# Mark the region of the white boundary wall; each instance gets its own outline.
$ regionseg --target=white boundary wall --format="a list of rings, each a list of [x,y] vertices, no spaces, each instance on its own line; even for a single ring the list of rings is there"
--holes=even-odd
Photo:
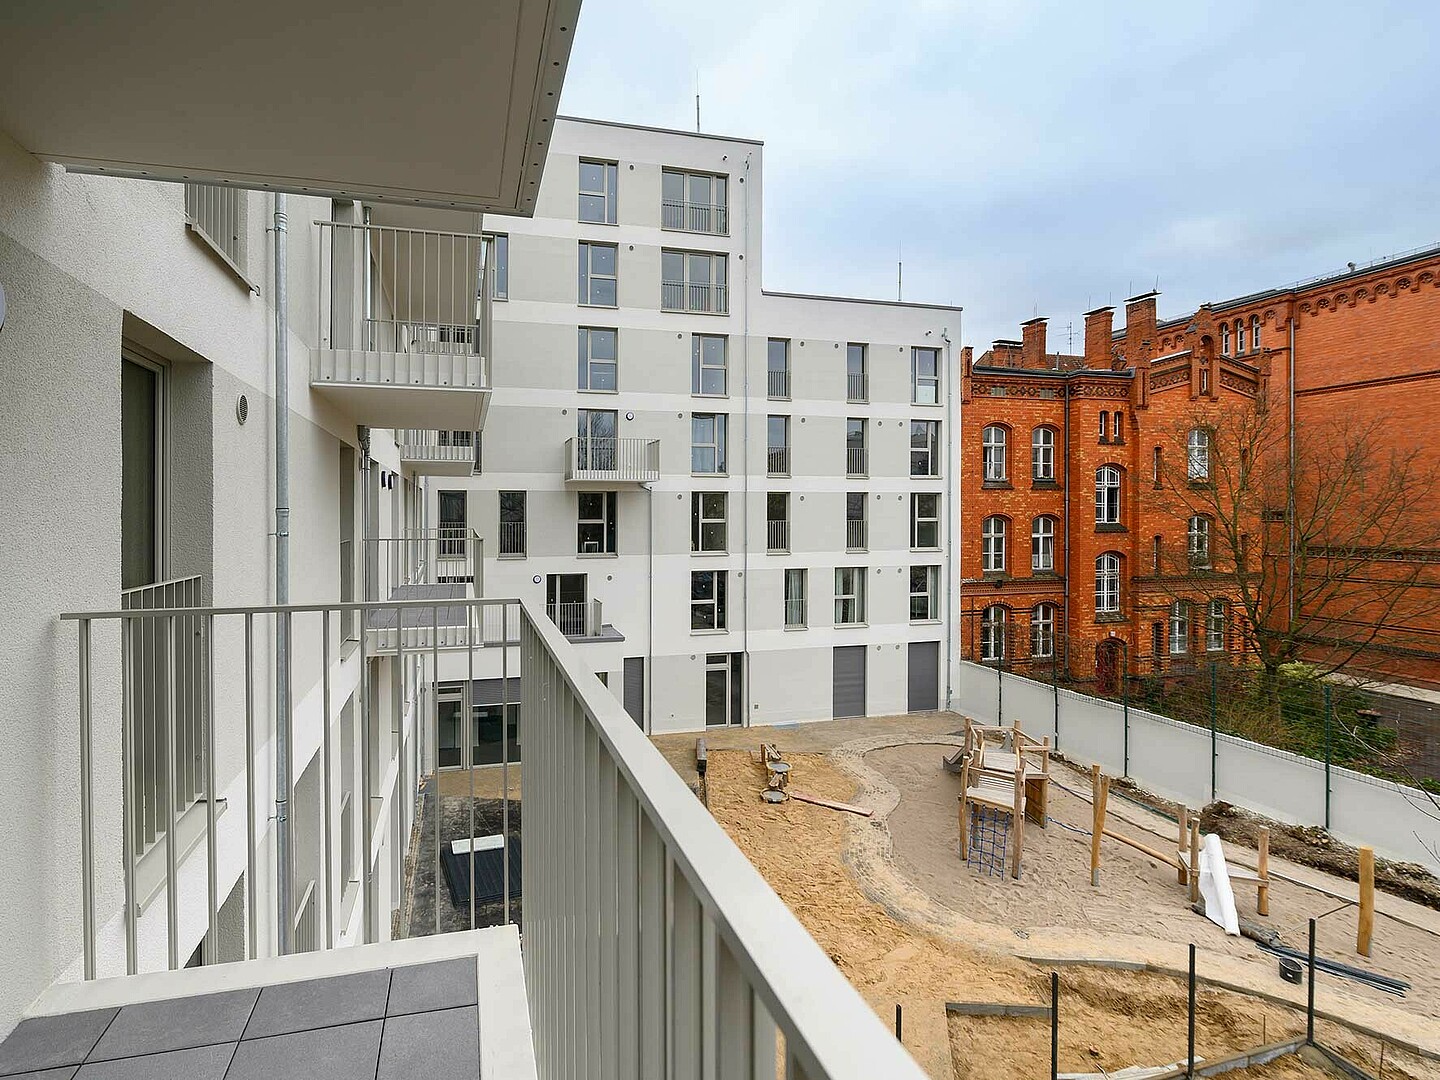
[[[1225,734],[1215,735],[1213,793],[1211,767],[1211,733],[1206,729],[1132,707],[1128,715],[1128,776],[1145,789],[1196,808],[1218,799],[1284,822],[1302,825],[1324,825],[1326,771],[1324,763]],[[1098,763],[1108,774],[1124,776],[1127,740],[1125,711],[1120,704],[1084,695],[1009,673],[997,676],[996,669],[962,661],[956,702],[958,710],[984,722],[1021,723],[1023,729],[1038,737],[1051,736],[1059,750],[1072,760]],[[1330,833],[1348,843],[1370,845],[1382,856],[1419,863],[1440,873],[1440,808],[1422,791],[1332,765],[1330,772]]]

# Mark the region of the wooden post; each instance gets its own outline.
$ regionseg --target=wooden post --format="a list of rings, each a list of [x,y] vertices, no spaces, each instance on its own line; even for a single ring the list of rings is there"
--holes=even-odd
[[[961,775],[961,794],[959,798],[959,836],[960,856],[963,862],[968,862],[968,787],[969,759],[968,755],[962,762]]]
[[[1103,833],[1108,791],[1108,779],[1101,775],[1099,764],[1091,766],[1092,792],[1092,831],[1090,857],[1091,881],[1092,887],[1099,887],[1100,877],[1100,844]]]
[[[1258,841],[1258,850],[1257,873],[1259,880],[1257,887],[1257,913],[1262,916],[1268,916],[1269,898],[1269,827],[1260,827]]]
[[[1178,834],[1177,861],[1179,865],[1177,872],[1178,883],[1182,885],[1188,884],[1188,878],[1185,863],[1185,857],[1188,840],[1189,822],[1189,807],[1181,806],[1178,812]]]
[[[1025,820],[1025,787],[1023,758],[1017,755],[1015,775],[1014,773],[1013,821],[1012,826],[1014,834],[1011,855],[1011,876],[1017,880],[1020,876],[1020,870]]]
[[[1357,952],[1365,957],[1370,957],[1374,918],[1374,852],[1372,847],[1360,847],[1359,852],[1359,908],[1357,942]]]
[[[1200,831],[1198,816],[1190,821],[1190,848],[1189,871],[1190,897],[1192,903],[1198,902],[1200,898],[1199,881],[1199,865]]]

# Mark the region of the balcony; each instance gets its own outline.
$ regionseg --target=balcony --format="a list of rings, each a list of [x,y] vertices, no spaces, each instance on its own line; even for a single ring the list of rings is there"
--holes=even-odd
[[[488,276],[488,238],[475,234],[321,221],[317,281],[322,341],[311,358],[311,387],[364,425],[396,429],[481,431],[490,395],[491,291],[481,286]]]
[[[790,475],[790,448],[786,446],[769,446],[766,451],[767,475],[781,477]]]
[[[868,401],[868,380],[865,373],[849,372],[847,376],[847,403],[864,403]]]
[[[408,531],[396,538],[368,538],[362,543],[366,564],[362,567],[363,581],[369,582],[366,600],[437,601],[431,609],[382,608],[371,611],[366,625],[368,650],[377,655],[395,652],[399,648],[435,648],[451,650],[468,645],[463,601],[484,592],[484,540],[469,527],[442,527],[437,529]]]
[[[30,1018],[0,1053],[32,1053],[18,1068],[69,1068],[90,1052],[59,1036],[94,1008],[128,1009],[151,1054],[183,1045],[192,996],[240,991],[205,1005],[279,1026],[288,1067],[303,1069],[328,1051],[354,1058],[345,1074],[389,1077],[387,1041],[404,1035],[392,1017],[444,1007],[454,1022],[426,1043],[452,1073],[493,1078],[575,1075],[643,1076],[668,1059],[692,1072],[770,1080],[923,1080],[923,1073],[550,620],[527,600],[468,600],[466,625],[516,625],[513,645],[472,638],[470,664],[503,652],[519,674],[524,773],[499,786],[505,801],[523,805],[526,841],[520,853],[523,906],[516,935],[508,872],[493,927],[476,924],[476,902],[446,901],[452,917],[469,908],[467,930],[440,934],[440,895],[435,900],[436,935],[393,940],[375,878],[393,865],[387,830],[420,837],[412,852],[441,866],[440,813],[417,818],[417,800],[448,797],[427,775],[419,740],[436,698],[421,704],[390,715],[410,695],[409,655],[393,669],[406,678],[401,694],[370,693],[368,666],[335,656],[333,630],[350,604],[96,612],[61,616],[79,628],[79,771],[80,931],[75,981],[57,983],[26,1010]],[[112,643],[131,641],[140,622],[194,616],[204,629],[205,732],[224,734],[199,747],[206,792],[229,800],[230,812],[218,820],[209,797],[202,844],[168,869],[164,904],[135,904],[133,854],[96,823],[134,815],[122,754],[94,753],[96,729],[127,744],[137,725],[154,724],[106,671]],[[317,780],[319,812],[273,818],[276,745],[263,737],[238,756],[234,747],[256,735],[254,701],[270,701],[270,663],[295,674],[287,709],[296,771],[312,759],[337,763]],[[220,902],[234,887],[247,895],[243,958],[216,968],[177,970],[197,940],[220,943]],[[359,887],[340,890],[333,871],[340,846],[329,807],[352,789]],[[300,997],[339,1003],[342,987],[353,1024],[343,1033],[294,1015]],[[331,755],[336,704],[352,693],[361,711],[353,754]],[[318,829],[298,850],[306,860],[275,889],[280,862],[269,834]],[[238,1019],[216,1052],[229,1061],[262,1055],[248,1024]],[[446,1000],[408,1009],[390,1006],[420,992]],[[254,636],[280,645],[278,659],[252,648]],[[313,936],[316,952],[296,958],[300,935]],[[214,693],[232,680],[256,694]],[[358,604],[362,618],[393,603]],[[415,1023],[427,1031],[444,1019],[437,1013]],[[222,775],[215,745],[231,751]],[[498,846],[512,843],[507,815]],[[358,674],[358,688],[330,692]],[[343,985],[312,980],[347,975]]]
[[[610,487],[620,484],[639,484],[656,481],[660,478],[660,443],[657,439],[578,436],[565,441],[566,484]]]
[[[858,478],[867,476],[868,461],[867,452],[864,447],[849,446],[846,450],[846,469],[847,477]]]
[[[868,529],[866,519],[847,519],[846,526],[846,543],[847,551],[854,552],[867,550]]]
[[[662,281],[661,309],[665,311],[710,314],[728,314],[728,287],[723,284],[702,284],[671,280]]]
[[[784,400],[791,398],[791,374],[789,370],[768,370],[767,375],[767,398]]]
[[[726,206],[680,200],[666,199],[662,201],[662,228],[671,231],[681,231],[721,235],[728,235],[728,212]]]
[[[604,623],[602,603],[597,599],[582,601],[547,603],[546,614],[554,625],[571,641],[623,641],[624,637],[614,627]]]
[[[787,553],[790,549],[790,524],[788,520],[767,520],[767,553]]]
[[[501,521],[499,525],[499,548],[498,555],[502,558],[523,558],[527,553],[527,532],[526,521],[510,522]]]
[[[440,476],[467,476],[475,471],[477,440],[473,431],[445,431],[406,429],[396,432],[399,456],[402,464],[411,467],[417,474]]]

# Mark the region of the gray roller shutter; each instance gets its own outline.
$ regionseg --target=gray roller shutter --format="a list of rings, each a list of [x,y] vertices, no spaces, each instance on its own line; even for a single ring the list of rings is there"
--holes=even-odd
[[[639,657],[624,658],[623,685],[623,701],[625,709],[643,730],[644,726],[644,657]]]
[[[913,642],[909,644],[908,661],[908,711],[913,712],[933,711],[938,709],[939,642]]]
[[[833,648],[833,694],[832,717],[866,716],[866,650],[864,646],[848,646]]]

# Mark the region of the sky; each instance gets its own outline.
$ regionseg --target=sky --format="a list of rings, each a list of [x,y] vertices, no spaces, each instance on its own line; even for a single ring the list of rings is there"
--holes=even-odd
[[[1048,316],[1050,349],[1083,351],[1082,312],[1159,286],[1161,317],[1440,241],[1440,3],[1235,2],[1087,0],[737,0],[691,5],[655,0],[584,0],[561,106],[570,115],[694,130],[697,82],[704,131],[764,140],[765,288],[894,299],[897,261],[904,258],[904,300],[964,305],[959,341],[983,348],[1034,315]]]

